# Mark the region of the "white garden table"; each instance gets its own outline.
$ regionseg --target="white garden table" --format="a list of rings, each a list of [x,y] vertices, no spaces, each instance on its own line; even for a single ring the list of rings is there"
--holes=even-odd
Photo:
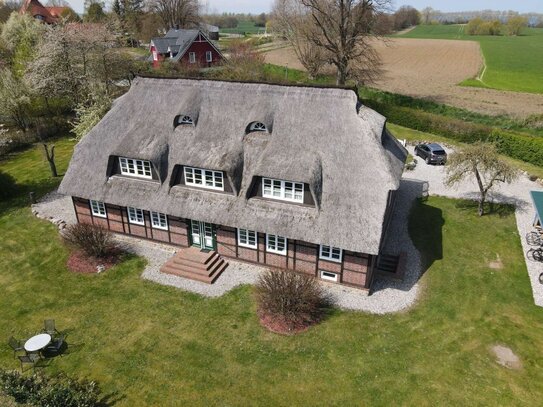
[[[32,337],[25,342],[24,347],[25,350],[30,352],[34,352],[39,351],[46,347],[51,341],[51,335],[44,333]]]

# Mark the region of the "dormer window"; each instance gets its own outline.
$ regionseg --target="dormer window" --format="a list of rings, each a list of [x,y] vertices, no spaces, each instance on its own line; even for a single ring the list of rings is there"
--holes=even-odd
[[[258,131],[267,131],[267,128],[265,124],[261,122],[254,122],[249,125],[249,132]]]
[[[150,161],[140,160],[122,157],[119,157],[119,159],[121,174],[124,175],[142,178],[148,179],[152,179],[151,165]]]
[[[184,167],[184,176],[186,185],[209,189],[224,191],[224,187],[223,174],[221,171],[216,171],[190,167]]]
[[[304,186],[302,183],[266,178],[262,178],[262,185],[263,197],[280,200],[303,203],[304,199]]]
[[[193,120],[190,116],[186,115],[180,115],[176,117],[175,125],[176,127],[180,125],[192,125],[194,124]]]

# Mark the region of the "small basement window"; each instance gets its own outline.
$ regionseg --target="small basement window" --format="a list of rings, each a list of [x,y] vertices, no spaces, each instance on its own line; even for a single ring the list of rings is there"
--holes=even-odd
[[[338,280],[338,274],[322,270],[320,272],[320,277],[321,279],[330,281],[337,282]]]
[[[254,122],[249,125],[249,130],[250,132],[255,131],[267,131],[267,129],[266,125],[261,122]]]

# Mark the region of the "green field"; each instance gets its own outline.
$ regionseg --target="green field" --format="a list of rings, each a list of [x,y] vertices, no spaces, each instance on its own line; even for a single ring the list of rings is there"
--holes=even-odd
[[[244,21],[239,21],[237,27],[233,28],[221,28],[219,33],[229,33],[244,34],[242,33],[252,34],[263,33],[266,29],[263,27],[256,27],[253,21],[246,20]]]
[[[464,25],[427,25],[420,26],[401,36],[407,38],[451,39],[479,41],[484,56],[486,68],[480,81],[473,78],[467,78],[461,85],[484,87],[497,89],[535,93],[543,93],[543,28],[526,28],[521,36],[472,36],[464,34]]]
[[[69,272],[65,265],[68,253],[53,225],[32,216],[26,202],[29,189],[42,193],[59,183],[59,179],[51,179],[39,149],[33,148],[0,163],[0,188],[8,193],[0,209],[0,286],[0,338],[29,336],[42,326],[44,318],[55,318],[59,329],[68,331],[69,354],[54,359],[42,370],[47,374],[63,371],[71,375],[97,380],[106,394],[120,406],[173,405],[374,405],[539,405],[543,394],[543,313],[534,305],[512,208],[504,205],[488,216],[478,217],[472,203],[435,197],[416,203],[409,218],[409,231],[425,262],[421,299],[409,312],[381,316],[333,310],[322,323],[295,337],[276,336],[259,327],[252,287],[243,286],[217,299],[208,299],[140,279],[145,261],[129,255],[122,264],[100,275],[80,275]],[[509,370],[497,364],[490,348],[497,343],[510,347],[522,360],[521,370]],[[64,172],[71,154],[73,141],[58,141],[58,171]],[[14,369],[19,366],[7,344],[0,347],[0,367]],[[487,263],[500,256],[504,268],[492,270]]]

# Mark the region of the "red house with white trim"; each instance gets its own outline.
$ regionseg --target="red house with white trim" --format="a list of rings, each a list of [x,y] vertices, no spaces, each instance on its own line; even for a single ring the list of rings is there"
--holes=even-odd
[[[20,14],[24,14],[29,13],[35,18],[48,24],[54,24],[58,23],[61,17],[63,12],[70,9],[70,7],[45,7],[37,0],[26,0],[21,7],[19,11]]]
[[[150,50],[151,54],[150,61],[152,61],[154,67],[158,67],[160,62],[169,58],[172,62],[177,62],[185,64],[195,64],[202,67],[209,67],[221,63],[224,57],[218,48],[201,29],[170,29],[164,37],[153,38],[150,43]]]

